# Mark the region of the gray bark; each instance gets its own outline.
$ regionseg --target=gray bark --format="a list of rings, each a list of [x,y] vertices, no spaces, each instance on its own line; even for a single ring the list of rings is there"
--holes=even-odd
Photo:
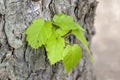
[[[32,49],[29,45],[28,46],[25,40],[25,33],[24,35],[25,30],[30,23],[31,23],[33,19],[38,18],[43,18],[46,20],[51,20],[54,14],[60,13],[64,13],[73,17],[77,23],[78,22],[86,31],[85,33],[86,39],[87,39],[89,44],[87,45],[90,45],[91,39],[93,34],[95,33],[94,28],[94,18],[97,1],[95,0],[0,0],[0,80],[95,80],[92,67],[92,63],[90,62],[89,57],[86,51],[83,48],[83,57],[79,64],[68,74],[65,71],[61,62],[58,63],[54,65],[50,65],[46,56],[46,53],[44,48],[40,48],[36,50]],[[72,35],[70,38],[72,42],[77,41]],[[82,46],[79,42],[78,43]]]

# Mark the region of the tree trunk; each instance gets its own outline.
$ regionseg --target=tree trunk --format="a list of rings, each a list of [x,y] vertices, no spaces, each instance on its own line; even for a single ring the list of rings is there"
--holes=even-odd
[[[84,49],[83,52],[83,57],[78,65],[68,74],[65,71],[61,62],[58,63],[54,65],[50,65],[46,56],[46,53],[44,48],[40,48],[36,50],[32,49],[25,41],[25,33],[24,35],[25,30],[30,23],[31,23],[33,19],[42,17],[46,20],[51,20],[54,14],[60,13],[64,13],[73,17],[77,23],[78,22],[86,31],[85,33],[86,39],[87,39],[89,44],[87,45],[90,45],[91,39],[93,34],[95,33],[94,30],[93,23],[94,25],[94,19],[95,11],[97,3],[96,0],[0,0],[0,63],[0,80],[95,80],[93,73],[92,67],[92,63],[90,61],[88,54]],[[71,42],[73,42],[77,40],[72,36],[70,36]]]

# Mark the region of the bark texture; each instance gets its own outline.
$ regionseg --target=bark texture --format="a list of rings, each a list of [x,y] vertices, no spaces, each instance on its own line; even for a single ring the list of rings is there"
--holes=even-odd
[[[29,47],[25,41],[25,33],[24,35],[25,30],[30,23],[31,23],[33,19],[38,18],[43,18],[46,20],[51,20],[54,14],[60,13],[64,13],[71,16],[86,30],[85,34],[87,39],[89,43],[88,45],[90,45],[91,39],[93,34],[95,33],[93,23],[94,25],[94,19],[95,11],[97,4],[96,0],[0,0],[0,80],[95,80],[93,73],[92,66],[91,61],[90,63],[89,57],[86,51],[84,49],[83,52],[83,57],[78,66],[77,66],[68,74],[66,74],[62,64],[60,62],[52,66],[49,63],[47,58],[46,57],[46,53],[43,47],[36,50],[33,50],[33,49]],[[70,36],[70,39],[71,43],[77,42],[82,46],[75,38],[74,36]]]

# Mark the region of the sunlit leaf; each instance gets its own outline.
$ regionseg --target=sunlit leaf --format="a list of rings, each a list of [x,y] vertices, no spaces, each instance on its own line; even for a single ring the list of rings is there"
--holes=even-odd
[[[37,48],[41,46],[46,43],[47,40],[50,36],[52,32],[52,23],[49,21],[46,22],[42,19],[35,19],[31,25],[27,28],[26,33],[27,37],[26,40],[27,40],[29,45],[33,48]]]
[[[46,46],[48,58],[49,59],[51,64],[54,64],[59,61],[62,60],[63,54],[64,49],[65,45],[64,39],[60,37],[55,36],[57,35],[52,34],[52,35],[47,42]]]
[[[68,72],[77,65],[82,57],[82,50],[79,45],[75,44],[72,46],[68,45],[65,49],[64,51],[63,58],[63,64],[67,72]]]
[[[79,25],[78,24],[74,22],[73,18],[70,16],[69,16],[62,14],[58,14],[53,17],[54,24],[58,26],[63,30],[74,30],[80,28],[82,31],[83,29],[79,27]]]

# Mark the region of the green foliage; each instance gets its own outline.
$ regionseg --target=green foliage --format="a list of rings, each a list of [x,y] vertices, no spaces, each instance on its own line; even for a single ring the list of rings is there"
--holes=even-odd
[[[46,47],[48,54],[47,54],[49,61],[50,59],[51,64],[53,64],[63,59],[62,58],[62,57],[64,49],[65,44],[64,39],[64,38],[59,37],[57,38],[52,36],[47,42],[47,46]]]
[[[81,27],[80,28],[78,24],[74,22],[73,18],[71,16],[67,16],[62,14],[58,14],[53,17],[54,24],[58,26],[63,30],[75,30],[79,28],[79,29],[83,30]]]
[[[63,66],[64,65],[67,72],[69,72],[72,68],[78,64],[80,59],[82,58],[82,53],[81,55],[82,51],[82,50],[79,45],[75,44],[72,46],[70,45],[66,46],[66,47],[63,54],[64,54],[63,62]]]
[[[26,40],[27,40],[29,45],[31,45],[31,47],[36,49],[37,48],[45,44],[47,40],[50,36],[52,32],[52,23],[50,21],[46,21],[46,22],[42,19],[37,19],[35,20],[34,20],[32,25],[30,25],[28,29],[26,31],[27,36]]]
[[[79,29],[77,30],[73,30],[72,33],[73,34],[77,37],[78,41],[79,39],[80,41],[84,46],[88,53],[90,57],[90,60],[93,61],[93,59],[89,50],[88,45],[88,44],[84,35],[84,32]]]
[[[77,44],[72,45],[68,42],[69,43],[66,43],[65,38],[67,34],[71,34],[75,35],[78,40],[82,43],[89,54],[92,61],[92,56],[90,54],[89,47],[88,49],[88,44],[84,35],[84,30],[79,24],[75,23],[72,17],[62,14],[58,14],[53,17],[53,22],[49,21],[45,21],[42,19],[37,19],[33,20],[33,23],[27,28],[26,32],[25,32],[27,36],[26,40],[31,47],[35,49],[40,48],[38,47],[44,46],[46,49],[48,58],[51,64],[54,64],[60,61],[62,61],[63,64],[66,70],[66,72],[68,72],[78,64],[80,59],[82,58],[82,51],[81,47]]]

